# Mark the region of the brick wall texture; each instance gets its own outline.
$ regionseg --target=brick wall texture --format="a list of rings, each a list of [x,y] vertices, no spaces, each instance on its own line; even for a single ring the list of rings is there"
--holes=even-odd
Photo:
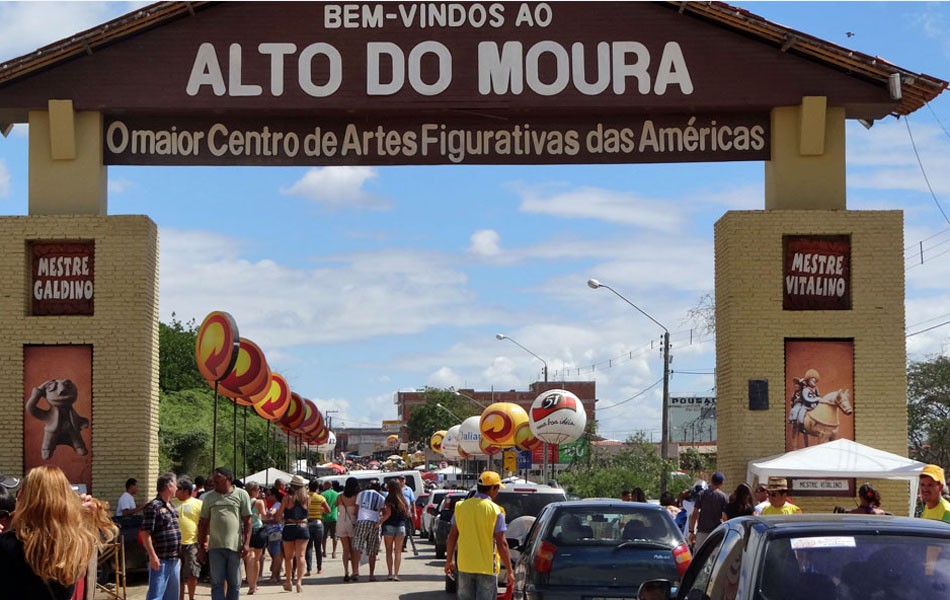
[[[0,473],[23,474],[23,410],[28,393],[23,383],[23,346],[32,345],[87,344],[93,346],[92,451],[92,493],[113,504],[124,490],[124,481],[130,477],[138,478],[143,491],[152,490],[158,471],[158,229],[147,216],[64,216],[0,217],[0,401],[0,409],[6,417],[0,421]],[[94,240],[95,247],[94,316],[30,316],[30,274],[29,241]]]
[[[784,343],[786,338],[854,340],[854,387],[852,391],[856,442],[907,457],[907,430],[904,289],[903,219],[901,211],[769,211],[728,212],[715,225],[716,335],[719,465],[727,477],[727,488],[745,479],[748,460],[785,452],[785,384]],[[852,309],[847,311],[784,311],[782,304],[783,235],[850,235]],[[906,482],[871,481],[881,492],[884,509],[906,515],[909,496]],[[767,379],[769,383],[769,410],[749,411],[748,380]],[[805,512],[829,512],[835,505],[854,507],[850,498],[795,498]]]

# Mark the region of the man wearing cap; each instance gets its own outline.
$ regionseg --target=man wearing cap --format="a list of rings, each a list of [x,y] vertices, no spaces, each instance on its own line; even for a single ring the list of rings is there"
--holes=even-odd
[[[216,467],[212,474],[213,489],[205,494],[201,510],[198,531],[198,557],[201,562],[208,561],[211,578],[211,600],[238,600],[240,593],[242,560],[249,550],[252,508],[250,498],[245,490],[233,485],[233,474],[225,467]],[[224,591],[227,583],[227,597]]]
[[[760,482],[753,490],[753,497],[755,504],[753,514],[756,515],[760,515],[765,507],[769,505],[768,492],[767,486],[763,483]]]
[[[782,515],[801,514],[801,509],[797,506],[789,502],[787,498],[788,490],[787,479],[780,477],[769,477],[768,482],[767,489],[769,501],[769,505],[762,509],[762,516],[775,515]]]
[[[919,475],[919,491],[921,499],[924,505],[921,518],[950,522],[950,502],[942,496],[942,490],[946,482],[943,468],[934,464],[927,464]]]
[[[471,497],[456,504],[446,548],[445,573],[450,577],[454,576],[456,547],[458,551],[458,572],[457,593],[459,600],[495,600],[497,595],[497,577],[499,570],[499,559],[505,565],[508,590],[513,589],[514,577],[509,550],[505,536],[506,524],[504,510],[493,501],[503,486],[498,472],[486,471],[478,477],[476,493]]]
[[[690,516],[688,528],[690,532],[690,539],[694,547],[699,547],[713,530],[724,520],[724,510],[729,501],[728,497],[721,489],[725,479],[724,473],[716,471],[711,478],[711,485],[700,493],[694,510]]]

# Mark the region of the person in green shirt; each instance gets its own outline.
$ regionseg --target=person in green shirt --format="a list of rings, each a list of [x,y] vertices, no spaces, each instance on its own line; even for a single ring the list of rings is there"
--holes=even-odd
[[[950,502],[942,496],[942,490],[946,481],[943,468],[934,464],[927,464],[919,475],[919,489],[920,497],[924,505],[921,518],[950,522]]]
[[[241,586],[241,563],[249,551],[252,521],[252,507],[249,495],[245,490],[233,485],[233,474],[225,467],[217,467],[212,474],[214,489],[205,494],[200,514],[198,533],[198,557],[200,562],[208,562],[211,578],[211,600],[238,600]],[[225,584],[228,588],[225,597]]]
[[[328,539],[332,539],[332,551],[331,558],[335,558],[337,546],[336,527],[337,522],[338,508],[336,504],[336,499],[340,492],[334,486],[335,482],[325,481],[323,487],[321,494],[326,500],[331,509],[329,513],[324,514],[323,518],[324,528],[324,536],[322,540],[322,555],[325,559],[327,555],[326,550]]]

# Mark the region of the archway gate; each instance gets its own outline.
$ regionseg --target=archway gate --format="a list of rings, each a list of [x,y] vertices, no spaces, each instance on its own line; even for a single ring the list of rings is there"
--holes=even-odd
[[[765,162],[764,211],[728,212],[716,226],[717,371],[720,464],[734,482],[742,478],[748,458],[784,451],[786,409],[787,362],[845,343],[836,370],[850,363],[854,409],[851,435],[887,451],[906,452],[902,216],[899,211],[846,211],[844,121],[909,114],[942,92],[948,84],[784,27],[726,4],[669,2],[331,3],[192,2],[155,4],[4,64],[0,71],[0,130],[16,123],[30,123],[29,216],[0,218],[1,269],[8,292],[0,300],[0,401],[10,418],[0,424],[0,471],[16,473],[44,460],[74,462],[80,479],[101,495],[113,495],[129,473],[158,473],[157,311],[157,228],[148,217],[107,215],[107,165],[332,165],[632,163],[755,160]],[[75,393],[77,415],[91,417],[92,428],[80,429],[87,454],[68,444],[42,451],[45,424],[23,409],[40,377],[56,378],[59,363],[87,376],[88,387]]]

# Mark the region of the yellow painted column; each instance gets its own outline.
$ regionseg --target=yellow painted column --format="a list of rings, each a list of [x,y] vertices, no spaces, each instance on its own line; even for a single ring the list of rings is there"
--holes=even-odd
[[[772,159],[765,163],[765,209],[770,210],[846,210],[845,125],[845,109],[838,107],[827,107],[825,97],[805,97],[799,106],[773,108],[771,116],[772,138]]]
[[[105,215],[107,211],[107,169],[102,160],[102,115],[98,112],[75,112],[71,100],[51,100],[47,111],[30,111],[29,116],[29,187],[28,196],[29,216],[78,214],[91,215]]]

